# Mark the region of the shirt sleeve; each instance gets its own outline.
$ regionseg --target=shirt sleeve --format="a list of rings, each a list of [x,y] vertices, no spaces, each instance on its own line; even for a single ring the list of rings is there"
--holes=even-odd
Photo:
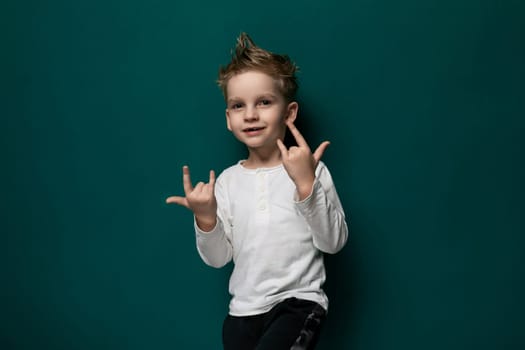
[[[227,200],[221,179],[218,177],[215,188],[215,193],[218,206],[217,215],[217,225],[209,232],[203,232],[197,225],[194,218],[194,225],[196,236],[196,243],[198,252],[202,259],[207,265],[218,268],[222,267],[228,263],[232,258],[233,248],[228,234],[229,226],[225,220],[229,217],[224,209],[228,207]]]
[[[316,170],[316,176],[310,196],[301,201],[296,201],[296,205],[299,211],[305,218],[311,230],[314,244],[321,251],[332,254],[337,253],[345,245],[348,238],[348,228],[345,217],[345,214],[341,204],[332,179],[327,167],[320,161]]]

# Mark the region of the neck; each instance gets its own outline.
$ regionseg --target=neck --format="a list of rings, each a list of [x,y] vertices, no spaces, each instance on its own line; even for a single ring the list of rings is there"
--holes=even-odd
[[[280,150],[276,147],[271,150],[249,149],[249,155],[247,160],[243,164],[244,167],[249,168],[267,168],[277,166],[282,163]]]

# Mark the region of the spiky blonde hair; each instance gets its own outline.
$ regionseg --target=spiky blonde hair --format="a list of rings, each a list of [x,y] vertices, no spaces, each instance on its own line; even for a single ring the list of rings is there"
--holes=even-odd
[[[286,55],[276,54],[261,48],[257,46],[249,36],[243,31],[237,39],[235,50],[232,50],[232,57],[230,62],[225,66],[220,67],[217,82],[223,93],[226,100],[227,98],[227,85],[229,80],[236,75],[248,71],[258,71],[269,75],[274,78],[280,91],[288,102],[293,101],[298,88],[296,73],[299,69],[293,61]]]

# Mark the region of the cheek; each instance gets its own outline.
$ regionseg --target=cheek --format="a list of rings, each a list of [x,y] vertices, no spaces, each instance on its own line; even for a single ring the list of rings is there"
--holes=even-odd
[[[279,110],[276,118],[278,121],[278,122],[284,125],[286,124],[286,120],[287,116],[286,110]]]
[[[226,119],[227,129],[231,131],[231,125],[230,121],[229,112],[227,109],[225,115]]]
[[[239,118],[239,117],[234,115],[230,115],[230,116],[227,120],[227,124],[228,130],[232,131],[241,127],[242,127],[243,123],[243,118]]]

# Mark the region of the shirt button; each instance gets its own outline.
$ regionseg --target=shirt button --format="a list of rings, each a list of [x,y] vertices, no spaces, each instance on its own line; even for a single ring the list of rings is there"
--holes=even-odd
[[[260,209],[258,210],[264,211],[266,208],[267,207],[265,202],[263,201],[262,200],[259,204],[258,208]]]

